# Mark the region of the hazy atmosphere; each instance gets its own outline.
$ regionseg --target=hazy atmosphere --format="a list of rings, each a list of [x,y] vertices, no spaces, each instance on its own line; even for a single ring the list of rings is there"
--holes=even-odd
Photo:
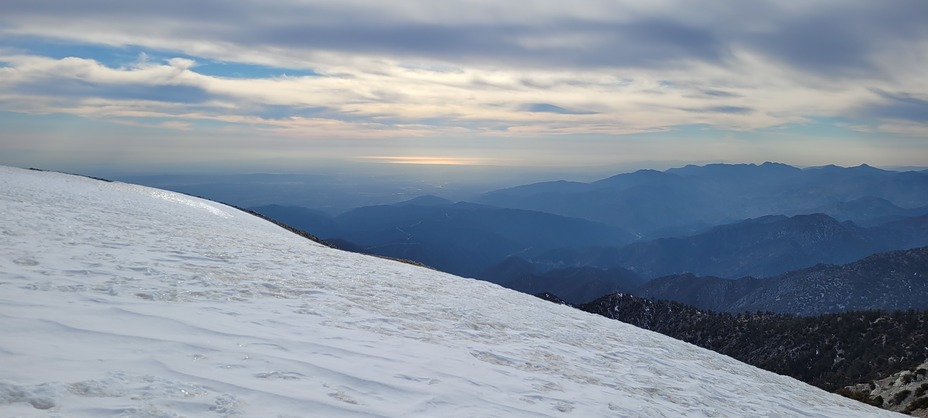
[[[901,414],[928,418],[928,0],[493,0],[154,0],[0,0],[0,336],[0,409],[5,415],[59,417],[147,416],[504,417],[880,417]]]
[[[305,172],[330,167],[359,167],[364,163],[494,166],[537,170],[663,168],[689,163],[778,161],[798,166],[869,164],[884,167],[928,165],[928,3],[921,1],[709,1],[529,1],[278,1],[176,1],[145,2],[8,0],[0,5],[0,164],[88,173]]]

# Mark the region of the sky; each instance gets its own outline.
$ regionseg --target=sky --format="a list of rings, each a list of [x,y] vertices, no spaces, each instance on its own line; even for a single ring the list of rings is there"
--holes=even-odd
[[[827,165],[928,166],[928,2],[920,0],[687,1],[683,0],[467,1],[396,0],[278,1],[161,0],[150,2],[3,0],[0,13],[0,164],[75,171],[174,172],[298,172],[319,167],[398,164],[556,168],[644,166],[667,167],[693,162],[783,162],[800,166]]]

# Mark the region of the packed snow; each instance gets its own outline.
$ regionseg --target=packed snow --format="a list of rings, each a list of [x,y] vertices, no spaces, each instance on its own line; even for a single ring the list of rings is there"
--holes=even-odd
[[[165,191],[62,174],[0,167],[0,416],[104,417],[245,416],[273,417],[338,416],[422,417],[608,416],[627,417],[731,416],[804,417],[895,416],[883,411],[738,362],[676,340],[475,280],[465,279],[406,264],[331,249],[291,233],[271,223],[220,204]]]

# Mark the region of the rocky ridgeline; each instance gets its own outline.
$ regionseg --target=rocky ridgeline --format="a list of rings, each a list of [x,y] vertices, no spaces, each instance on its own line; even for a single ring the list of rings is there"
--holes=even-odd
[[[760,312],[734,314],[714,312],[670,301],[646,299],[626,294],[612,294],[577,308],[667,335],[732,357],[760,368],[786,375],[830,391],[858,382],[878,379],[901,369],[912,369],[928,359],[928,311],[913,310],[890,312],[872,310],[808,317]],[[553,295],[543,295],[547,300],[558,301]]]
[[[847,386],[839,390],[838,393],[857,400],[887,409],[912,415],[917,417],[928,418],[928,361],[912,369],[900,371],[884,378],[865,383]]]

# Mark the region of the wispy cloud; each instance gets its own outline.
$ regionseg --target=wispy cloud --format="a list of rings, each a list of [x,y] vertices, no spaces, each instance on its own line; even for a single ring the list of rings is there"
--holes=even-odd
[[[866,105],[860,110],[865,116],[896,120],[900,120],[923,123],[928,123],[928,100],[920,98],[908,93],[891,93],[877,89],[871,90],[882,100],[881,101]]]
[[[525,111],[539,113],[551,113],[569,115],[584,115],[595,114],[596,112],[585,111],[583,110],[566,109],[562,107],[546,103],[532,103],[521,106]]]
[[[737,106],[711,106],[703,110],[705,111],[718,113],[735,114],[744,114],[751,113],[755,110],[749,107]]]

